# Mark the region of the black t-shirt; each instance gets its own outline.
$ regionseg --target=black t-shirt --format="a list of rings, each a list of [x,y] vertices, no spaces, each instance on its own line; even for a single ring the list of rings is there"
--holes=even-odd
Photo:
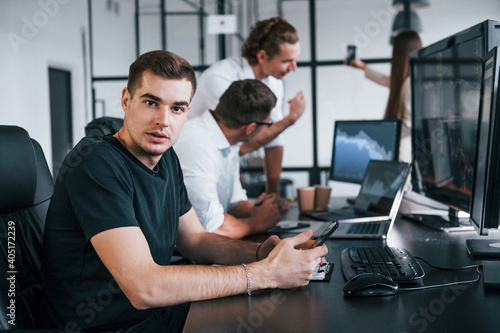
[[[40,319],[44,326],[57,327],[72,331],[94,327],[119,326],[142,319],[151,314],[153,310],[137,310],[132,306],[98,256],[90,241],[95,234],[114,228],[132,226],[141,229],[149,245],[153,259],[160,265],[169,265],[177,236],[179,217],[188,212],[191,207],[184,184],[179,162],[173,149],[169,149],[162,157],[154,170],[148,168],[138,160],[113,136],[101,138],[84,138],[66,157],[56,182],[46,222],[43,246],[42,279],[43,294]]]

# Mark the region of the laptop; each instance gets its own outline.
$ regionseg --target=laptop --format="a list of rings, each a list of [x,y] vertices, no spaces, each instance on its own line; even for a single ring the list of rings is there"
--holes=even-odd
[[[340,224],[339,228],[332,234],[331,238],[376,238],[385,239],[390,231],[398,213],[399,207],[401,203],[406,183],[411,169],[409,164],[396,161],[391,161],[371,160],[368,166],[358,195],[355,200],[353,205],[349,205],[340,209],[323,212],[316,211],[302,212],[301,215],[323,221],[330,221],[334,219],[338,220]],[[320,227],[315,233],[321,233]]]

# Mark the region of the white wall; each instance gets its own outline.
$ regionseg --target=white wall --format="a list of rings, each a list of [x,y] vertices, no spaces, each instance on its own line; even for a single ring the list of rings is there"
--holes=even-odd
[[[73,129],[75,141],[82,137],[84,125],[91,118],[85,100],[84,60],[82,38],[82,31],[87,33],[87,8],[86,1],[71,0],[1,0],[0,5],[0,97],[2,103],[0,110],[0,124],[23,126],[42,146],[48,161],[52,161],[48,77],[48,66],[71,71],[72,79]]]

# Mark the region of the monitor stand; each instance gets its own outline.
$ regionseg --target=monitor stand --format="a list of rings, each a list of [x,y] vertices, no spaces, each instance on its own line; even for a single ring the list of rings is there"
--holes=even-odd
[[[493,239],[470,239],[466,240],[467,250],[470,256],[475,259],[483,259],[481,263],[483,271],[483,286],[488,289],[493,288],[497,289],[500,288],[500,261],[497,259],[500,259],[500,238],[495,238]]]
[[[474,229],[469,220],[469,217],[458,217],[458,211],[450,207],[448,215],[438,215],[416,214],[410,214],[405,216],[412,220],[425,225],[433,229],[438,230],[449,232],[462,231],[473,231]]]
[[[466,239],[467,250],[471,257],[476,259],[481,258],[488,259],[486,258],[495,259],[500,259],[500,239]]]

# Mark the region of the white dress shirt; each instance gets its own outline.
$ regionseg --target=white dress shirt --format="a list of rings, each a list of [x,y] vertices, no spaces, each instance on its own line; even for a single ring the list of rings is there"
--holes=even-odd
[[[231,210],[239,201],[248,200],[246,192],[242,187],[240,179],[239,145],[230,145],[210,111],[206,111],[200,116],[187,121],[174,147],[175,151],[178,155],[183,172],[185,185],[191,202],[202,224],[208,232],[212,232],[222,225],[224,218],[224,214]]]
[[[230,85],[234,81],[246,79],[255,79],[255,74],[245,58],[231,57],[222,60],[215,63],[205,70],[197,80],[197,89],[192,101],[188,117],[193,118],[199,116],[206,110],[214,110],[218,103],[220,97]],[[282,80],[270,76],[261,81],[275,94],[277,101],[275,108],[271,111],[271,121],[277,122],[283,119],[283,106],[284,90]],[[265,146],[267,147],[283,146],[285,141],[281,134]]]

